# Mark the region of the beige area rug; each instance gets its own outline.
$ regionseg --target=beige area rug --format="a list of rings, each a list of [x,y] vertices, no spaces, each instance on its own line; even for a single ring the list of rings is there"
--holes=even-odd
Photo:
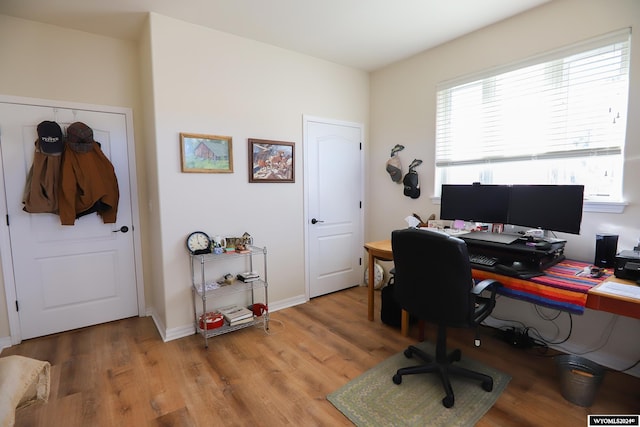
[[[374,367],[327,396],[328,400],[357,426],[447,426],[473,426],[492,406],[510,381],[510,376],[495,369],[465,357],[464,352],[458,365],[493,376],[494,383],[492,392],[483,391],[480,382],[453,376],[451,380],[455,398],[454,407],[447,409],[441,404],[445,393],[437,374],[421,374],[404,376],[400,385],[393,384],[392,377],[400,367],[415,366],[421,362],[416,356],[407,359],[402,352],[393,356]],[[435,355],[435,346],[427,342],[416,345],[431,355]]]

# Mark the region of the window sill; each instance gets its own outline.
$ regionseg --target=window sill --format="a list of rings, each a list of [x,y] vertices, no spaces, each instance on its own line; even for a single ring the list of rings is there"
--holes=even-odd
[[[627,203],[623,202],[603,202],[589,201],[585,201],[583,205],[583,212],[613,213],[619,214],[623,213]]]

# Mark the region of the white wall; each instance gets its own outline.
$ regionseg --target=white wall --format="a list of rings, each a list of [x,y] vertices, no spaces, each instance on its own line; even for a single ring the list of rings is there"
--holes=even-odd
[[[269,254],[270,301],[275,305],[304,300],[303,177],[302,114],[363,123],[367,128],[369,111],[369,82],[367,73],[157,15],[152,15],[137,43],[128,42],[0,15],[0,56],[4,59],[0,71],[0,94],[133,108],[141,218],[146,302],[164,337],[173,338],[192,330],[193,322],[185,239],[190,230],[201,229],[213,234],[240,235],[246,231],[252,234],[257,244],[267,246]],[[179,132],[225,135],[233,137],[234,174],[186,174],[180,172]],[[296,179],[294,184],[248,184],[247,137],[296,142]],[[0,342],[9,335],[4,290],[0,284]]]
[[[405,227],[404,217],[414,211],[425,218],[432,213],[439,214],[439,205],[432,203],[433,185],[436,86],[439,82],[513,62],[624,27],[640,27],[640,2],[633,0],[557,0],[375,72],[371,76],[371,149],[369,199],[373,205],[368,212],[367,240],[387,239],[392,229]],[[628,205],[622,214],[584,213],[581,235],[558,234],[567,240],[566,255],[570,258],[593,263],[596,233],[603,232],[620,234],[618,249],[631,249],[640,236],[640,121],[634,118],[640,117],[640,43],[631,42],[632,50],[631,77],[625,157],[624,196]],[[620,317],[611,331],[611,337],[603,348],[586,356],[618,368],[630,365],[640,357],[640,342],[637,338],[640,330],[640,320]],[[416,201],[402,195],[402,186],[392,182],[384,169],[391,147],[399,142],[407,147],[399,154],[405,166],[415,157],[425,161],[418,169],[423,194]],[[610,315],[588,310],[584,316],[574,316],[573,338],[564,346],[578,352],[596,349],[610,332],[608,328]],[[502,297],[496,312],[497,317],[518,320],[552,334],[554,327],[551,322],[542,319],[531,305]],[[561,335],[569,330],[568,321],[559,319]],[[633,371],[640,374],[640,366]]]
[[[191,231],[202,230],[212,235],[239,236],[246,232],[252,235],[256,244],[268,248],[269,298],[275,308],[280,301],[305,301],[304,251],[302,115],[306,114],[368,124],[368,74],[324,61],[152,13],[150,21],[150,36],[153,86],[158,184],[157,199],[151,199],[151,215],[159,218],[160,245],[154,248],[154,257],[162,260],[153,279],[155,287],[162,286],[165,294],[166,327],[169,333],[193,322],[188,265],[184,240]],[[233,174],[181,173],[179,139],[179,132],[229,136],[233,138]],[[248,138],[295,142],[295,183],[248,183]]]

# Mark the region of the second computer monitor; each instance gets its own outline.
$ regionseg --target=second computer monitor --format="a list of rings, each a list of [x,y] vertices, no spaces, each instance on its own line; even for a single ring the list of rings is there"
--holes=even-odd
[[[509,224],[541,229],[545,230],[579,234],[582,216],[584,191],[584,185],[512,185],[509,208]]]

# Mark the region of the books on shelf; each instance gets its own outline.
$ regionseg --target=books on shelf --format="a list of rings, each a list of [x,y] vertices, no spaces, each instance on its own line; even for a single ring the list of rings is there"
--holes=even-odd
[[[222,314],[229,324],[238,324],[237,322],[241,320],[253,318],[253,312],[247,308],[237,305],[229,305],[231,306],[222,307],[217,310]]]
[[[233,321],[229,321],[228,324],[230,326],[235,326],[243,324],[252,322],[254,320],[253,317],[253,316]]]
[[[258,273],[253,271],[248,272],[240,273],[237,276],[238,279],[244,282],[250,282],[254,281],[259,280],[260,277]]]

